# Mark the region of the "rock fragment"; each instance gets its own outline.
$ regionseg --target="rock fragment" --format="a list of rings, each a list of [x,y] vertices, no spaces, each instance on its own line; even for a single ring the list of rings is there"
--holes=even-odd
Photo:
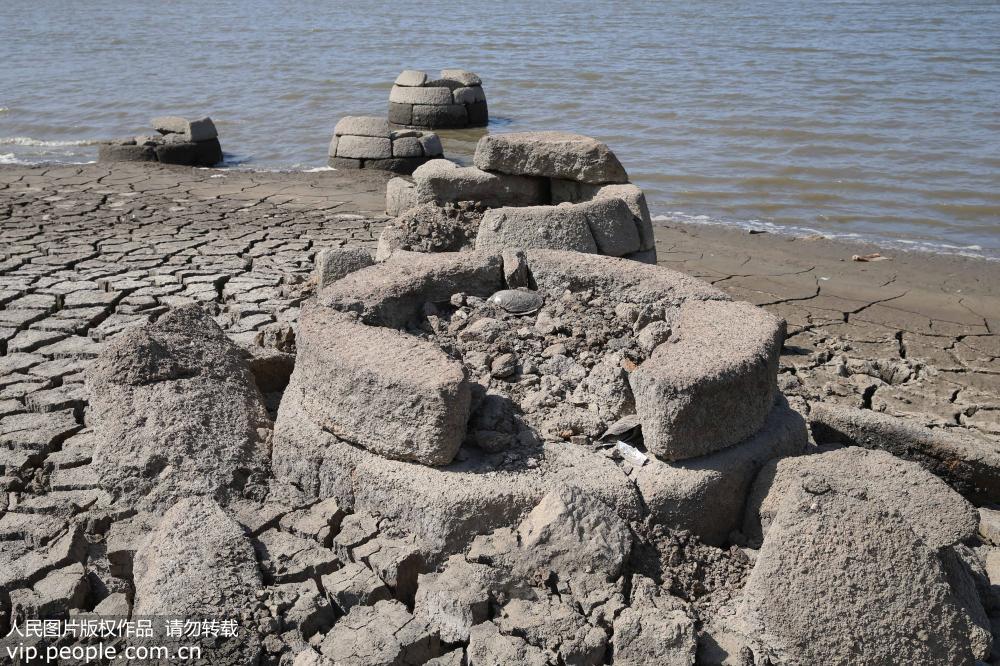
[[[86,372],[95,441],[93,465],[101,485],[119,501],[134,506],[164,509],[182,497],[253,494],[268,470],[271,423],[244,356],[200,307],[192,305],[175,308],[151,326],[129,330],[118,336]]]

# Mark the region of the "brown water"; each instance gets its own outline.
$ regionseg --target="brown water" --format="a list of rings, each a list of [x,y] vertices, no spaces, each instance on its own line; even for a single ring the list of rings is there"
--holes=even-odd
[[[488,131],[566,129],[607,140],[648,195],[654,214],[676,219],[823,232],[889,240],[906,247],[928,247],[1000,257],[1000,4],[993,0],[930,3],[923,0],[743,3],[734,1],[576,3],[570,2],[447,3],[430,0],[417,4],[241,1],[160,3],[114,0],[97,5],[63,0],[4,0],[0,21],[0,162],[94,160],[92,140],[147,131],[149,117],[165,113],[213,115],[230,164],[251,169],[321,168],[333,124],[346,114],[384,114],[391,79],[403,68],[466,67],[482,75],[493,119]],[[444,138],[449,156],[468,160],[478,132],[447,132]]]

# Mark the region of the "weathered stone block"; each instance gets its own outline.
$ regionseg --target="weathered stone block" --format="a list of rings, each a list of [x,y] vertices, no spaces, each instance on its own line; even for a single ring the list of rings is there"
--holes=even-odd
[[[439,136],[434,133],[424,132],[419,138],[424,155],[428,157],[440,157],[443,153],[443,148]]]
[[[239,525],[225,514],[214,500],[207,498],[181,500],[167,512],[137,552],[134,566],[135,588],[134,615],[139,616],[202,617],[239,617],[240,613],[256,605],[255,592],[263,586],[252,546]],[[255,632],[241,632],[240,637],[220,641],[211,650],[211,663],[226,666],[239,666],[255,662],[260,653],[260,644]]]
[[[882,508],[891,510],[903,518],[929,547],[942,548],[970,539],[976,534],[979,519],[976,509],[941,480],[915,463],[905,461],[883,451],[871,451],[857,447],[849,447],[827,453],[776,460],[765,466],[754,485],[754,491],[747,504],[745,534],[753,540],[759,541],[768,533],[783,498],[797,485],[805,484],[815,490],[842,492],[862,495]]]
[[[337,157],[342,157],[358,159],[383,159],[392,157],[392,145],[389,138],[347,135],[341,135],[337,147]]]
[[[468,117],[468,123],[470,127],[484,127],[488,125],[489,115],[487,102],[482,100],[466,106]]]
[[[673,324],[674,334],[668,342],[659,346],[629,377],[647,449],[662,460],[671,461],[700,456],[731,446],[757,431],[762,425],[773,404],[779,355],[784,336],[784,322],[761,309],[746,303],[705,301],[683,303]]]
[[[149,145],[140,146],[135,144],[125,145],[113,143],[101,144],[98,149],[98,162],[140,161],[145,162],[157,161],[156,154],[153,146]]]
[[[413,115],[411,124],[415,126],[433,128],[461,128],[468,125],[468,113],[465,105],[459,104],[433,105],[426,105],[414,104],[413,109]]]
[[[417,192],[413,183],[403,178],[393,178],[388,182],[386,192],[386,214],[394,217],[411,208],[419,205]]]
[[[405,125],[411,124],[412,118],[412,104],[402,104],[394,102],[389,102],[388,118],[389,122],[394,124]]]
[[[479,76],[471,72],[460,69],[442,69],[440,72],[440,78],[456,82],[464,86],[481,86],[482,82]]]
[[[421,157],[424,155],[421,140],[417,137],[400,137],[392,141],[392,153],[393,157]]]
[[[382,138],[389,138],[391,132],[389,123],[385,118],[373,116],[345,116],[339,120],[334,129],[334,136],[340,136],[349,135]]]
[[[431,160],[413,172],[418,203],[434,202],[442,203],[465,201],[478,201],[489,207],[514,206],[528,206],[548,203],[548,192],[547,181],[531,178],[489,173],[473,167],[460,167],[449,160]]]
[[[426,82],[428,77],[425,72],[417,70],[403,70],[397,77],[394,83],[395,86],[408,87],[414,87],[421,86]]]
[[[434,87],[409,87],[393,86],[389,99],[390,103],[420,105],[451,105],[453,102],[451,90],[444,86]]]
[[[655,523],[672,529],[690,531],[707,544],[720,545],[726,542],[731,532],[741,527],[745,503],[758,471],[771,459],[798,455],[804,451],[807,443],[807,433],[803,419],[782,401],[771,412],[761,430],[738,444],[712,454],[675,463],[666,463],[653,458],[634,472],[636,484],[647,508]]]
[[[481,87],[464,87],[454,90],[452,94],[455,104],[471,104],[485,101],[485,95]]]
[[[391,458],[433,465],[447,464],[453,459],[464,437],[471,401],[471,389],[461,364],[449,358],[435,345],[391,329],[364,325],[343,314],[325,307],[308,307],[303,310],[298,331],[298,356],[295,373],[300,391],[298,397],[306,412],[327,431],[344,440]]]
[[[640,250],[640,237],[635,218],[627,204],[620,198],[601,198],[575,205],[586,217],[591,231],[600,253],[610,256],[624,256]]]
[[[151,123],[154,129],[164,135],[179,134],[183,136],[186,142],[199,142],[218,138],[217,130],[211,118],[207,117],[198,120],[190,121],[183,118],[173,116],[154,118]]]
[[[516,175],[525,175],[578,181],[595,184],[627,182],[627,174],[615,155],[606,144],[582,135],[563,132],[522,132],[503,134],[490,134],[482,137],[477,145],[474,160],[475,166],[481,169]]]
[[[583,210],[572,206],[530,206],[526,207],[505,207],[487,211],[481,222],[476,240],[476,251],[501,251],[508,248],[533,248],[557,250],[569,250],[588,253],[598,253],[599,249],[591,232],[587,216]]]
[[[193,495],[218,496],[252,490],[266,472],[271,423],[243,353],[199,306],[189,305],[174,309],[149,327],[129,329],[114,339],[86,372],[95,442],[93,467],[99,472],[101,487],[129,505],[167,508],[180,498]]]
[[[315,274],[317,278],[317,288],[322,289],[350,273],[372,265],[374,261],[369,251],[365,248],[353,247],[323,249],[317,253]]]

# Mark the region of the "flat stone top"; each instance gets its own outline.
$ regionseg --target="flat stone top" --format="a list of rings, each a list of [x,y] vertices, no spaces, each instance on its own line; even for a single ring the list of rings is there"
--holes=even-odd
[[[466,87],[481,86],[482,82],[479,76],[472,72],[460,69],[442,69],[440,73],[441,79],[456,81]]]
[[[663,372],[678,384],[698,382],[701,378],[719,376],[732,372],[751,358],[765,359],[771,354],[773,345],[780,345],[783,329],[781,320],[761,308],[745,302],[704,301],[685,304],[675,322],[675,334],[669,344],[660,345],[643,366],[644,371]]]
[[[397,76],[394,82],[394,85],[407,87],[416,87],[421,86],[426,82],[428,78],[425,72],[417,70],[405,70]]]
[[[616,156],[607,145],[591,137],[573,133],[556,131],[491,134],[482,137],[477,145],[473,164],[480,169],[510,174],[554,178],[593,184],[618,183],[628,183],[627,173]]]
[[[341,136],[347,135],[360,136],[365,136],[381,138],[390,138],[391,134],[391,129],[389,125],[388,120],[382,117],[370,116],[344,116],[336,125],[334,129],[334,136]]]

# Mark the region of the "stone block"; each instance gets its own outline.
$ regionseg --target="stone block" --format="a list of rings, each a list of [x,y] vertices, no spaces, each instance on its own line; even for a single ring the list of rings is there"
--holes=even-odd
[[[773,461],[765,466],[754,485],[754,491],[747,503],[745,533],[752,541],[759,542],[768,532],[784,497],[793,491],[793,487],[801,485],[815,492],[838,492],[863,496],[880,507],[902,517],[927,545],[937,550],[972,538],[977,532],[979,517],[975,508],[941,480],[915,463],[905,461],[883,451],[870,451],[856,446],[823,453]]]
[[[577,181],[594,184],[615,183],[627,183],[627,175],[620,162],[606,144],[582,135],[563,132],[522,132],[503,134],[489,134],[481,138],[477,146],[474,158],[474,165],[481,169],[516,175],[525,175]]]
[[[757,473],[769,460],[802,454],[807,444],[807,435],[804,420],[782,400],[771,412],[761,430],[740,443],[716,453],[675,463],[666,463],[653,458],[632,473],[645,504],[655,523],[676,530],[690,531],[707,544],[719,546],[727,541],[731,532],[742,527],[744,507]]]
[[[427,80],[427,75],[425,72],[417,70],[405,70],[399,74],[395,80],[394,85],[402,87],[415,87],[422,86]]]
[[[439,128],[462,128],[468,126],[468,112],[465,105],[448,103],[449,104],[436,105],[414,104],[413,108],[411,124],[418,127]]]
[[[785,333],[784,321],[748,303],[705,301],[684,303],[672,324],[674,333],[668,342],[659,346],[629,377],[647,449],[662,460],[673,461],[705,455],[732,445],[754,433],[761,427],[773,404],[779,355]]]
[[[223,162],[224,156],[218,139],[214,138],[201,141],[195,142],[196,148],[194,166],[211,167]]]
[[[413,104],[404,104],[393,102],[389,102],[388,119],[390,123],[401,125],[411,125]]]
[[[427,161],[425,157],[393,157],[384,159],[369,159],[363,160],[363,168],[386,171],[403,174],[410,174],[417,168]]]
[[[454,103],[459,104],[472,104],[485,101],[485,95],[481,87],[464,87],[455,89],[452,94]]]
[[[248,366],[245,353],[232,343],[206,312],[194,304],[173,309],[149,327],[133,328],[118,335],[86,372],[95,441],[94,462],[102,488],[126,503],[154,508],[167,508],[182,497],[194,495],[216,496],[239,487],[245,490],[262,480],[268,466],[268,445],[271,423]]]
[[[574,205],[586,216],[589,227],[600,253],[610,256],[624,256],[640,250],[641,240],[635,218],[625,201],[618,198],[600,198]]]
[[[599,249],[590,228],[587,216],[583,210],[573,206],[528,206],[524,207],[506,207],[488,210],[481,221],[476,241],[476,250],[498,252],[510,248],[531,248],[557,250],[568,250],[587,253],[598,253]]]
[[[391,103],[416,105],[451,105],[453,102],[451,90],[443,86],[406,87],[394,86],[391,90],[389,99]]]
[[[157,158],[154,146],[148,145],[139,146],[134,144],[128,145],[124,145],[112,143],[101,144],[98,149],[98,162],[125,162],[129,161],[150,162],[156,162]]]
[[[214,500],[206,497],[181,500],[167,511],[136,553],[134,567],[135,592],[133,611],[136,616],[183,617],[239,617],[241,612],[256,606],[255,594],[263,585],[252,546],[239,525],[225,514]],[[223,666],[237,666],[256,662],[260,652],[259,640],[254,632],[241,632],[239,638],[219,641],[211,649],[211,663]]]
[[[482,82],[479,76],[471,72],[460,69],[442,69],[440,72],[441,79],[453,81],[464,86],[481,86]]]
[[[424,132],[419,138],[424,156],[431,158],[435,158],[443,155],[443,148],[439,137],[436,133]]]
[[[207,117],[193,121],[189,121],[184,118],[172,116],[154,118],[151,123],[155,131],[165,135],[177,134],[182,136],[186,142],[197,142],[210,140],[218,137],[217,130],[211,118]]]
[[[420,139],[416,137],[400,137],[392,141],[392,157],[423,157],[423,151],[422,144]]]
[[[838,443],[885,450],[906,459],[915,461],[942,478],[964,495],[976,501],[993,502],[1000,496],[1000,444],[994,439],[978,436],[969,431],[957,428],[927,428],[919,424],[874,411],[817,403],[811,410],[809,420],[814,437],[820,443]]]
[[[389,138],[391,132],[389,123],[384,117],[368,116],[345,116],[339,120],[334,129],[334,136],[340,136],[349,135],[382,138]]]
[[[339,138],[337,149],[337,157],[360,159],[383,159],[392,157],[392,145],[389,138],[370,137],[364,136],[344,135]]]
[[[967,616],[948,580],[937,550],[923,541],[907,519],[878,500],[815,483],[796,484],[781,501],[737,607],[738,626],[746,627],[758,644],[766,645],[770,654],[780,655],[782,663],[927,664],[972,664],[975,660]]]
[[[428,162],[413,172],[418,203],[436,202],[440,204],[464,201],[478,201],[489,207],[516,206],[530,206],[548,203],[548,182],[540,179],[489,173],[473,167],[461,167],[450,161],[441,159]]]
[[[399,215],[406,210],[419,205],[417,192],[413,183],[406,179],[402,178],[393,178],[388,182],[386,192],[386,214],[394,217]]]
[[[322,289],[350,273],[372,265],[374,261],[369,250],[358,247],[342,247],[321,250],[317,253],[315,274],[317,279],[317,288]]]
[[[471,127],[484,127],[488,125],[489,115],[487,102],[482,100],[466,106],[468,118],[468,125]]]
[[[341,439],[388,457],[431,465],[442,465],[451,462],[463,440],[471,402],[471,388],[462,365],[446,356],[436,345],[392,329],[364,325],[343,314],[326,307],[305,307],[301,315],[297,339],[298,350],[295,377],[301,392],[296,396],[316,423]]]
[[[363,161],[359,159],[336,157],[330,157],[328,160],[328,166],[338,169],[359,169],[363,168]]]

